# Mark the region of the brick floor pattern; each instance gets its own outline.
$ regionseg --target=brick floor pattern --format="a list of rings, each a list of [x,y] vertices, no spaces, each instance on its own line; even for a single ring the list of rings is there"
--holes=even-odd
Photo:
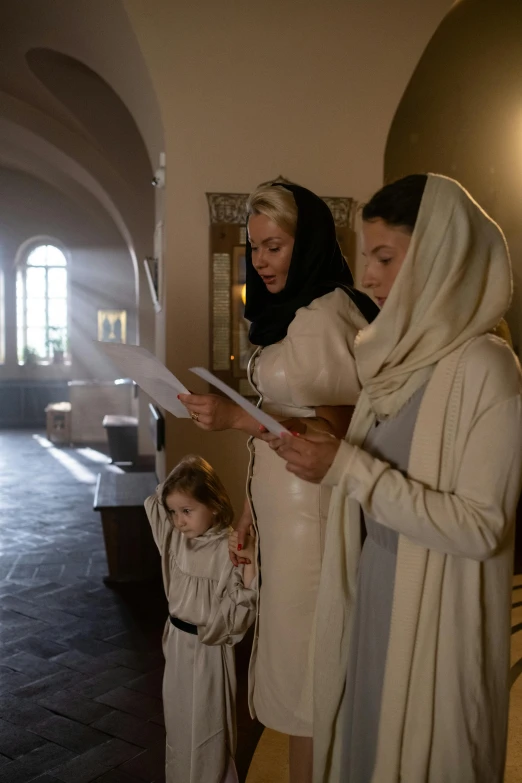
[[[160,586],[136,586],[116,591],[105,586],[106,561],[99,515],[93,511],[93,477],[107,466],[91,462],[80,449],[61,449],[57,459],[57,449],[46,447],[46,442],[27,431],[4,431],[0,433],[0,782],[10,783],[164,783],[164,730],[161,695],[163,664],[161,634],[167,607]],[[71,472],[70,465],[78,464],[80,471]]]

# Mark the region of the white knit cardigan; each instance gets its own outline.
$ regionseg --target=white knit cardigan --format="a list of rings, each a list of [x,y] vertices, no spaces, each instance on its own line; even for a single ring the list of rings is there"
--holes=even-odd
[[[366,428],[342,445],[323,483],[335,487],[331,503],[316,616],[314,674],[314,783],[340,783],[340,756],[343,729],[339,713],[345,681],[360,548],[360,509],[399,534],[395,588],[383,692],[374,783],[501,783],[504,770],[508,707],[510,604],[515,512],[521,487],[522,459],[522,415],[520,369],[514,355],[502,340],[486,335],[467,342],[437,364],[424,394],[414,433],[407,477],[360,449]]]

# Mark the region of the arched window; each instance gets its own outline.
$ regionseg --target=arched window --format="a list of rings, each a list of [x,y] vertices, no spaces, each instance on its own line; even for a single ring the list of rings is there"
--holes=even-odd
[[[56,246],[49,244],[43,244],[32,248],[18,268],[17,275],[17,331],[18,363],[62,361],[67,351],[68,327],[68,319],[67,296],[68,292],[67,273],[67,261],[63,252]]]

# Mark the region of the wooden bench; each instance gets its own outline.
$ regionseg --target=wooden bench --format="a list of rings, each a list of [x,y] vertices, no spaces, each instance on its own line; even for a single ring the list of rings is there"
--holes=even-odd
[[[100,511],[108,565],[109,575],[103,579],[106,584],[113,584],[144,581],[158,578],[161,574],[160,556],[153,537],[143,504],[146,498],[154,492],[158,483],[154,472],[137,472],[121,473],[106,472],[98,474],[93,510]]]

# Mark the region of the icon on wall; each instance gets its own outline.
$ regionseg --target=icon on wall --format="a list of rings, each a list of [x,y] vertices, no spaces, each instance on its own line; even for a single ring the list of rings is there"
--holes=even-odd
[[[103,342],[122,343],[126,343],[127,337],[127,312],[124,310],[98,310],[98,340]]]

